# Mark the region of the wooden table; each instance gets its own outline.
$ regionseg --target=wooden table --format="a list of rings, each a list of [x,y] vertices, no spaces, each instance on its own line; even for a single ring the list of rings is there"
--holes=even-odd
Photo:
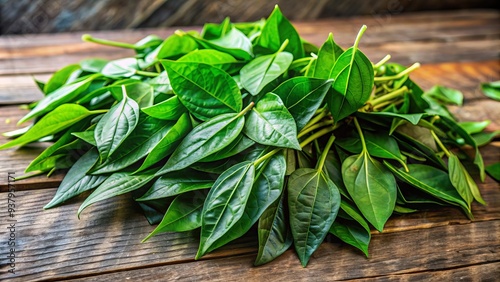
[[[204,280],[286,281],[305,280],[372,280],[379,281],[410,280],[428,281],[433,280],[498,281],[500,274],[500,186],[489,177],[479,186],[488,206],[473,205],[474,221],[470,221],[457,209],[447,208],[394,217],[389,220],[383,233],[373,232],[369,260],[352,248],[337,241],[323,243],[306,268],[302,268],[292,249],[272,263],[259,267],[252,266],[257,250],[255,234],[251,234],[197,261],[193,260],[198,244],[197,233],[165,234],[154,237],[146,243],[139,243],[152,229],[128,196],[97,203],[83,213],[81,220],[77,220],[76,213],[82,197],[63,206],[45,211],[41,208],[52,198],[64,174],[60,173],[48,178],[41,176],[15,183],[17,207],[15,215],[16,275],[9,274],[7,241],[10,235],[7,208],[7,172],[22,174],[26,166],[45,146],[37,146],[29,148],[0,151],[0,280],[9,281],[75,280],[116,281],[132,280],[163,281],[174,279],[195,281]],[[367,24],[369,28],[362,40],[360,47],[373,62],[390,53],[394,61],[408,65],[418,60],[423,66],[411,76],[426,89],[437,83],[460,89],[465,95],[465,107],[451,109],[460,119],[475,120],[491,119],[488,131],[500,129],[500,103],[485,98],[478,87],[480,82],[500,80],[500,15],[498,11],[457,11],[328,20],[296,24],[299,32],[305,39],[320,45],[331,31],[341,46],[351,46],[360,25]],[[51,35],[10,36],[0,37],[0,131],[14,130],[17,122],[26,112],[17,106],[42,97],[32,80],[32,76],[43,80],[60,67],[87,57],[117,58],[131,54],[126,51],[80,42],[80,32]],[[98,37],[133,42],[152,32],[164,37],[172,33],[175,29],[150,29],[137,31],[93,32]],[[500,160],[500,140],[480,149],[487,165]],[[0,144],[6,139],[0,136]]]

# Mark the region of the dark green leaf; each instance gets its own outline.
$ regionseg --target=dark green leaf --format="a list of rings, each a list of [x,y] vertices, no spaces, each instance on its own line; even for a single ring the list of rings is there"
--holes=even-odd
[[[486,166],[486,172],[494,179],[498,182],[500,182],[500,162],[499,162]]]
[[[364,135],[368,152],[372,156],[382,158],[398,160],[403,161],[404,158],[400,151],[396,140],[392,137],[382,132],[373,133],[368,131],[365,131]],[[358,154],[363,151],[362,144],[360,140],[359,135],[355,134],[357,135],[345,138],[336,138],[335,143],[344,149],[352,153]]]
[[[210,162],[224,159],[235,155],[247,149],[251,146],[255,144],[255,142],[251,139],[247,137],[243,134],[240,134],[236,139],[223,150],[221,150],[200,160],[200,162]]]
[[[258,228],[259,250],[257,257],[254,263],[257,266],[270,262],[286,251],[293,243],[293,238],[290,229],[287,215],[285,211],[285,198],[283,195],[267,208],[259,219]]]
[[[219,115],[197,126],[184,138],[168,160],[164,167],[158,172],[159,175],[185,168],[198,161],[210,155],[215,153],[224,148],[237,138],[243,128],[245,121],[244,117],[237,114],[230,114],[225,114]]]
[[[156,234],[166,232],[180,232],[189,231],[201,227],[202,221],[202,212],[207,193],[203,191],[195,191],[193,192],[183,193],[175,198],[170,205],[162,220],[159,224],[143,241],[143,242]]]
[[[341,220],[337,219],[332,225],[330,229],[330,233],[331,233],[346,243],[351,245],[355,247],[360,250],[368,257],[368,248],[371,237],[370,231],[364,228],[357,222],[353,220]]]
[[[316,60],[315,59],[307,72],[307,76],[312,77],[324,79],[328,79],[333,68],[335,63],[340,56],[343,52],[342,48],[341,48],[334,42],[332,33],[330,33],[327,40],[323,44],[319,50]]]
[[[297,131],[294,119],[288,111],[279,97],[272,93],[268,93],[259,100],[248,116],[244,129],[244,132],[248,137],[261,144],[295,149],[300,150],[301,148],[297,139]]]
[[[133,100],[127,97],[124,89],[124,97],[119,103],[114,106],[101,118],[97,124],[94,135],[101,159],[101,161],[105,161],[133,131],[137,124],[139,119],[139,108],[137,103]]]
[[[474,199],[480,203],[486,205],[485,201],[482,198],[478,187],[474,180],[462,164],[456,155],[452,154],[448,157],[449,174],[449,178],[451,182],[458,192],[468,205],[470,210],[470,205],[473,200]]]
[[[284,82],[271,92],[279,96],[290,113],[294,118],[297,126],[297,130],[300,131],[308,122],[323,102],[325,96],[331,86],[332,82],[331,80],[326,80],[303,77],[294,77]]]
[[[305,267],[310,257],[323,241],[336,217],[340,206],[340,195],[337,187],[323,172],[315,169],[305,168],[300,168],[290,175],[288,183],[288,203],[290,215],[289,218],[296,251],[303,266]]]
[[[381,164],[376,160],[371,158],[367,151],[363,151],[361,154],[348,157],[342,164],[342,172],[344,183],[351,197],[363,215],[375,228],[381,232],[386,222],[391,215],[394,208],[397,194],[396,187],[396,182],[392,174]]]
[[[364,112],[362,113],[360,112],[356,115],[367,120],[374,119],[379,119],[379,117],[385,117],[391,119],[397,118],[408,121],[409,122],[414,125],[417,125],[422,118],[425,114],[420,113],[418,114],[401,114],[389,112]]]
[[[121,172],[113,173],[90,194],[81,205],[77,211],[78,217],[84,209],[91,205],[95,203],[109,198],[127,193],[138,189],[142,187],[152,180],[155,176],[156,168],[151,170],[145,171],[138,174],[132,174],[129,172]]]
[[[48,209],[60,204],[67,200],[84,192],[92,189],[100,185],[108,176],[101,176],[87,175],[87,171],[98,161],[98,152],[94,147],[81,157],[72,167],[67,173],[60,185],[53,199],[48,204],[44,206],[44,209]]]
[[[229,229],[241,218],[244,213],[245,207],[252,188],[252,185],[254,181],[255,169],[253,162],[248,161],[239,163],[222,173],[211,188],[203,207],[202,218],[202,223],[199,248],[196,257],[197,259],[203,256],[211,246],[219,239],[226,234]]]
[[[221,114],[241,111],[242,107],[242,100],[239,88],[234,80],[225,72],[215,67],[206,64],[166,61],[162,61],[170,79],[172,87],[183,105],[196,117],[202,120],[206,120]]]

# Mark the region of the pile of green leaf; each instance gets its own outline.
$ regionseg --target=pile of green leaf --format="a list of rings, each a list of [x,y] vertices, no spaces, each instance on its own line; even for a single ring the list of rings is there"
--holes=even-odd
[[[201,228],[198,258],[245,234],[255,225],[258,230],[259,250],[255,264],[259,265],[273,260],[293,244],[303,266],[329,233],[367,254],[371,226],[380,231],[392,213],[407,213],[442,205],[458,206],[471,219],[471,203],[475,200],[484,204],[477,186],[462,163],[466,156],[460,150],[465,144],[476,150],[472,160],[484,180],[485,169],[474,134],[480,133],[487,124],[474,123],[460,124],[446,108],[446,104],[462,104],[461,92],[438,86],[426,93],[408,77],[418,64],[407,68],[384,59],[374,65],[357,47],[366,28],[362,27],[352,47],[344,50],[335,43],[331,34],[319,49],[301,38],[293,26],[276,7],[267,20],[250,23],[232,23],[227,19],[220,24],[206,24],[201,32],[179,31],[164,40],[151,35],[134,44],[115,42],[83,36],[86,41],[135,50],[135,56],[112,61],[89,59],[57,71],[46,83],[37,82],[46,96],[30,106],[31,110],[20,122],[35,120],[32,126],[6,134],[17,138],[3,145],[1,149],[42,141],[54,142],[29,165],[25,172],[37,174],[69,169],[55,196],[44,208],[51,208],[91,189],[77,214],[92,204],[121,194],[130,193],[152,223],[160,223],[150,236],[161,232],[181,232]]]

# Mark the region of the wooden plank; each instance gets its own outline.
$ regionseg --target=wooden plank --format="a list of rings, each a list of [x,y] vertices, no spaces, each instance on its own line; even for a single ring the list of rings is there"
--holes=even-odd
[[[169,280],[192,281],[231,281],[235,280],[254,281],[309,281],[314,277],[326,281],[332,281],[381,277],[391,275],[400,277],[427,276],[437,271],[447,271],[479,265],[487,265],[491,267],[481,269],[480,273],[473,273],[465,277],[468,281],[474,277],[482,279],[490,277],[497,277],[498,269],[494,268],[500,261],[500,240],[497,235],[500,230],[500,220],[474,223],[465,226],[452,225],[433,228],[425,231],[418,230],[373,236],[370,249],[371,257],[367,260],[359,252],[345,249],[338,243],[323,243],[316,252],[306,268],[302,268],[298,259],[291,249],[273,262],[259,267],[251,267],[255,255],[246,255],[228,258],[191,262],[126,271],[86,277],[79,281],[112,281],[135,280],[162,281]]]
[[[466,97],[466,102],[471,99],[479,99],[484,98],[484,94],[480,91],[479,84],[483,82],[500,80],[500,60],[490,60],[488,61],[482,61],[462,63],[453,62],[447,63],[438,63],[424,64],[418,69],[412,73],[411,77],[426,91],[436,84],[443,85],[448,87],[457,88],[463,92]],[[43,95],[35,84],[32,76],[26,75],[10,75],[6,76],[0,76],[0,105],[7,105],[32,102],[43,97]],[[51,75],[46,74],[36,75],[36,78],[42,81],[46,81]]]
[[[100,202],[90,207],[82,213],[81,221],[76,219],[76,211],[86,195],[78,197],[59,207],[43,211],[43,206],[48,203],[55,193],[56,189],[42,189],[44,190],[16,191],[16,199],[18,206],[16,211],[19,265],[22,280],[31,280],[40,277],[56,276],[62,279],[95,273],[109,272],[192,262],[198,246],[197,232],[183,233],[167,233],[153,237],[145,244],[139,243],[154,227],[149,225],[138,208],[127,195]],[[462,234],[460,230],[467,230],[481,223],[486,223],[487,232],[482,229],[476,233],[484,232],[494,236],[500,219],[500,192],[499,185],[488,177],[485,183],[479,185],[487,206],[473,204],[475,220],[471,222],[459,209],[447,208],[424,211],[417,213],[392,217],[387,223],[383,234],[373,231],[374,242],[381,240],[389,245],[395,240],[392,234],[405,234],[406,241],[422,240],[412,234],[428,234],[426,239],[441,238],[440,241],[447,241],[451,231],[432,238],[433,229],[454,227],[459,233],[471,240],[471,247],[476,247],[479,243],[494,247],[477,234]],[[256,245],[255,230],[250,234],[204,258],[209,259],[250,254],[248,265],[255,257]],[[336,244],[334,254],[326,255],[333,259],[339,255],[354,265],[366,262],[362,255],[346,245]],[[383,249],[384,243],[375,243],[370,249],[372,257],[384,262],[387,249]],[[7,209],[0,209],[0,217],[3,223],[7,216]],[[488,151],[498,158],[500,151],[498,147]],[[292,251],[285,256],[293,260],[297,260]],[[0,199],[6,199],[6,193],[0,193]],[[316,257],[323,257],[326,252],[320,252]],[[0,279],[7,277],[2,272]],[[15,182],[17,190],[19,183]]]
[[[351,46],[360,24],[374,25],[374,29],[367,32],[360,45],[361,49],[374,61],[390,53],[398,63],[408,64],[417,61],[424,63],[454,61],[487,60],[497,58],[498,54],[496,50],[499,43],[500,30],[499,13],[494,11],[483,11],[485,12],[467,14],[442,21],[432,13],[415,15],[415,21],[408,20],[410,15],[401,15],[392,17],[390,21],[380,23],[380,19],[368,17],[349,20],[345,19],[324,20],[317,23],[297,23],[297,28],[306,40],[319,45],[325,40],[329,32],[334,32],[336,39],[341,46]],[[0,75],[13,74],[47,73],[52,72],[68,64],[77,62],[87,57],[99,57],[111,59],[133,55],[129,50],[123,50],[81,42],[80,38],[82,32],[53,35],[7,36],[0,39]],[[134,42],[151,33],[164,37],[172,34],[175,28],[166,29],[151,29],[132,31],[106,32],[92,32],[97,37]],[[403,24],[406,20],[410,21],[407,25]]]

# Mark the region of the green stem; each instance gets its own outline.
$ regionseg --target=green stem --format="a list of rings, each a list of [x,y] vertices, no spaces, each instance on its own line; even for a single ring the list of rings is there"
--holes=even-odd
[[[146,71],[136,70],[135,73],[142,76],[152,77],[156,77],[159,76],[159,73],[154,72],[150,72]]]
[[[401,78],[405,75],[420,67],[420,63],[416,63],[411,66],[403,71],[397,74],[392,76],[376,77],[374,78],[374,82],[379,82],[384,81],[395,80]]]
[[[354,122],[354,123],[360,137],[361,143],[362,143],[363,151],[367,151],[366,143],[364,137],[362,130],[360,126],[356,117],[353,118]]]
[[[282,44],[280,47],[280,49],[275,53],[277,54],[283,52],[287,45],[288,45],[289,41],[287,38]]]
[[[316,166],[316,168],[318,171],[322,170],[327,157],[329,151],[335,140],[335,135],[331,135],[327,142],[318,162]]]
[[[391,57],[389,54],[387,55],[381,60],[373,66],[373,68],[377,68],[381,66],[391,59]]]
[[[325,120],[327,121],[320,122],[306,128],[299,132],[299,133],[297,136],[297,138],[301,138],[302,137],[306,134],[312,131],[317,129],[328,125],[332,125],[333,124],[333,120]]]
[[[358,45],[360,41],[362,36],[366,30],[367,28],[366,24],[365,26],[364,24],[359,31],[354,44],[353,49],[356,50],[358,49]]]
[[[334,131],[335,129],[336,128],[328,127],[316,132],[300,143],[300,147],[303,148],[313,141],[323,136],[324,135]]]
[[[250,104],[239,113],[236,117],[240,117],[244,115],[253,108],[255,104],[253,103],[255,102],[250,102]]]
[[[447,157],[449,157],[451,154],[444,145],[438,137],[434,131],[435,130],[430,130],[432,136],[438,145],[440,147]]]
[[[374,99],[368,103],[372,104],[370,105],[373,107],[377,106],[377,105],[382,103],[399,97],[406,93],[408,90],[409,89],[405,86],[397,90],[386,94]]]
[[[321,112],[312,119],[306,124],[302,130],[304,130],[309,127],[320,121],[323,118],[328,115],[328,110],[326,106],[322,108]]]
[[[90,34],[85,34],[81,36],[83,41],[95,43],[108,46],[137,50],[138,49],[142,49],[132,44],[121,42],[113,41],[102,39],[92,37]]]
[[[254,166],[257,167],[264,161],[271,157],[275,154],[283,149],[284,148],[276,148],[262,156],[256,160],[254,162]]]

